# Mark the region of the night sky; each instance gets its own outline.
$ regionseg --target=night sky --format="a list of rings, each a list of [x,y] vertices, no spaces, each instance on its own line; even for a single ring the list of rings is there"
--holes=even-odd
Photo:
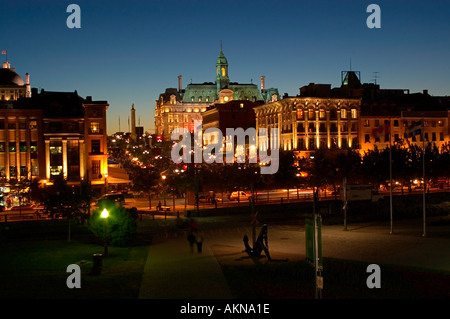
[[[281,94],[298,95],[300,87],[313,82],[340,86],[341,71],[352,69],[361,72],[362,83],[374,82],[374,72],[379,72],[377,82],[382,88],[405,89],[418,93],[427,88],[432,95],[449,95],[450,88],[450,1],[363,1],[359,0],[325,1],[213,1],[174,1],[170,0],[150,1],[60,1],[10,1],[2,0],[0,15],[0,50],[7,50],[10,64],[24,80],[26,72],[30,73],[31,86],[50,91],[77,91],[83,97],[92,96],[94,100],[107,100],[110,105],[108,112],[108,134],[118,131],[119,116],[122,131],[127,131],[131,105],[135,104],[137,121],[149,132],[154,132],[154,102],[166,87],[178,87],[178,75],[183,75],[183,87],[190,83],[215,82],[215,65],[222,39],[224,55],[228,58],[230,79],[233,82],[260,84],[260,75],[266,75],[266,87],[277,87]],[[73,2],[81,7],[81,29],[68,29],[66,7]],[[366,7],[373,2],[381,7],[381,29],[368,29]]]

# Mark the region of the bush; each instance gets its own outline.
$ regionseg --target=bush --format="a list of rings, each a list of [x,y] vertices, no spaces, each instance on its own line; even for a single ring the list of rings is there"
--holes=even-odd
[[[137,225],[136,224],[136,217],[137,213],[136,209],[125,209],[124,207],[115,205],[113,202],[106,202],[99,209],[95,210],[89,220],[89,227],[92,232],[103,241],[106,239],[108,245],[122,247],[127,246],[136,234]],[[105,208],[110,215],[106,218],[102,218],[100,215]]]

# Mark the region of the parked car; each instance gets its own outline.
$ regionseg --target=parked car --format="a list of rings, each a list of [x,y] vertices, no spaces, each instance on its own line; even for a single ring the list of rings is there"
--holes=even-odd
[[[238,200],[239,197],[239,201],[244,201],[249,199],[253,196],[252,195],[243,191],[235,191],[237,192],[232,192],[230,196],[230,200]]]
[[[118,202],[121,204],[123,204],[125,202],[125,198],[123,194],[106,194],[100,198],[98,202],[100,202],[106,200],[112,201],[114,202]]]

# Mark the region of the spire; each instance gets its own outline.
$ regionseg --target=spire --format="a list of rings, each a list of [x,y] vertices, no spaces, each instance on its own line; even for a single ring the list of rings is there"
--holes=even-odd
[[[222,47],[222,39],[220,42],[220,53],[224,54],[223,53],[222,50],[223,52]]]

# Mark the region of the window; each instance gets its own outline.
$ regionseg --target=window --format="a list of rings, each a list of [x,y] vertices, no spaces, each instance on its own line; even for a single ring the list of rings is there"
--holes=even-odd
[[[31,143],[30,141],[30,151],[32,152],[36,152],[37,150],[37,143],[36,141],[32,141]]]
[[[91,122],[90,125],[90,132],[93,133],[100,133],[100,123],[98,122]]]
[[[347,110],[345,109],[341,109],[341,118],[343,119],[347,119]]]
[[[100,160],[93,160],[92,163],[92,174],[94,178],[95,178],[99,177],[100,173]]]
[[[15,129],[16,127],[15,123],[8,123],[8,129]]]
[[[365,134],[365,142],[370,143],[370,134]]]
[[[29,128],[32,129],[37,129],[37,120],[33,119],[32,118],[29,122]]]
[[[440,132],[440,141],[444,141],[444,133],[442,132]]]
[[[321,109],[319,112],[319,117],[320,119],[324,119],[325,117],[325,110]]]
[[[324,133],[326,132],[326,128],[325,123],[320,123],[319,128],[319,132]]]
[[[19,123],[19,129],[26,129],[26,124],[25,120],[21,120]]]
[[[375,120],[374,123],[374,127],[379,127],[379,120]]]
[[[364,127],[369,127],[370,125],[370,121],[368,120],[364,120]]]
[[[62,165],[63,161],[62,154],[62,141],[50,141],[49,149],[50,153],[50,173],[52,177],[59,176],[62,171]]]
[[[337,119],[337,113],[336,108],[335,110],[334,108],[330,110],[330,119],[333,120]]]
[[[330,128],[330,132],[336,132],[338,131],[337,124],[335,123],[331,123]]]
[[[99,154],[101,153],[100,146],[100,140],[92,140],[91,143],[91,153],[95,154]]]
[[[314,109],[310,109],[308,112],[308,119],[310,120],[314,120],[315,118],[315,113]]]
[[[0,119],[0,129],[5,129],[5,120],[4,119]]]
[[[441,127],[445,126],[444,125],[443,121],[441,120],[438,121],[438,126]]]
[[[436,132],[432,132],[432,141],[436,141]]]
[[[355,109],[351,109],[351,117],[352,119],[356,119],[357,117],[357,110]]]
[[[25,142],[20,142],[19,144],[19,148],[20,152],[26,152],[27,150],[27,143]]]
[[[394,140],[397,141],[399,140],[399,134],[394,134]]]
[[[394,120],[394,127],[398,127],[399,125],[399,120]]]
[[[9,142],[9,152],[15,152],[16,150],[16,143],[14,142]]]
[[[49,131],[52,132],[58,132],[62,131],[62,122],[50,122],[49,125]]]
[[[15,166],[10,166],[10,177],[17,177],[17,170]]]
[[[428,132],[425,132],[424,135],[425,141],[428,141],[429,139]]]
[[[432,122],[431,120],[431,125],[432,127],[436,127],[436,123],[437,124],[435,120],[433,120]]]

